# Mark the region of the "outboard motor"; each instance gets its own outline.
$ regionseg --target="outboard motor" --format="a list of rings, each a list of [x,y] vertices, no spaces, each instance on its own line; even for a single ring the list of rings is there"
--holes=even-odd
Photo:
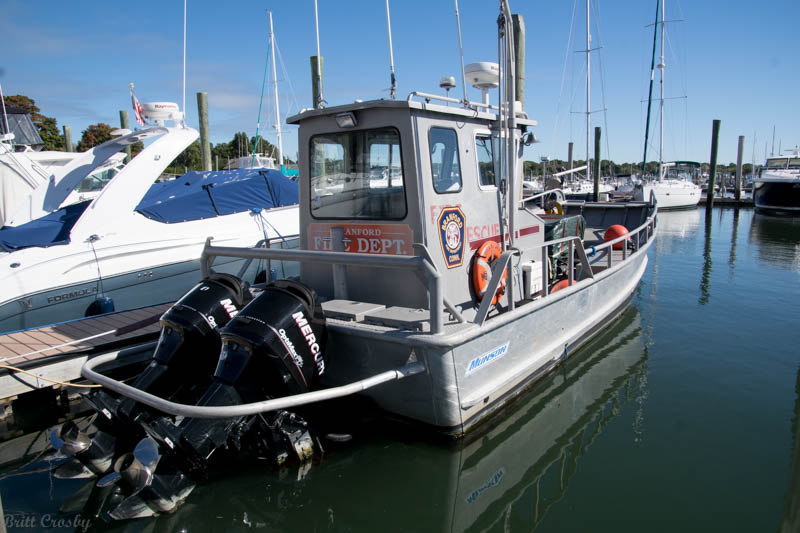
[[[150,363],[130,385],[161,397],[194,404],[210,382],[219,355],[221,342],[218,329],[228,323],[251,298],[247,285],[232,275],[215,273],[200,282],[164,313],[160,320],[162,328],[159,340]],[[145,435],[135,420],[144,414],[149,419],[153,411],[129,398],[121,397],[99,390],[86,398],[99,414],[92,427],[93,437],[70,422],[51,432],[51,442],[56,449],[76,458],[93,473],[101,475],[109,471],[113,463],[114,448],[128,450]]]
[[[322,309],[313,290],[298,282],[281,279],[266,286],[262,293],[251,302],[221,331],[222,349],[212,383],[197,404],[201,406],[219,406],[244,404],[311,391],[317,387],[320,376],[325,372],[324,350],[327,333]],[[292,455],[303,462],[314,453],[314,441],[305,421],[294,413],[279,411],[259,415],[218,419],[184,419],[179,425],[171,425],[161,418],[148,428],[148,433],[169,449],[176,449],[176,456],[195,477],[202,478],[208,466],[208,459],[222,445],[234,450],[250,449],[262,456],[271,456],[278,465]]]
[[[212,419],[184,418],[178,422],[166,416],[148,419],[139,415],[137,420],[149,436],[139,442],[134,453],[123,456],[115,462],[115,470],[97,483],[103,486],[104,507],[112,518],[123,519],[172,510],[186,498],[200,480],[206,478],[221,449],[230,453],[229,458],[238,459],[245,456],[271,457],[274,465],[279,466],[292,457],[301,462],[307,461],[321,446],[303,418],[292,412],[282,410],[254,415]],[[213,380],[196,403],[201,406],[231,406],[312,391],[317,386],[326,364],[324,350],[327,335],[324,316],[314,291],[298,282],[282,280],[271,283],[220,331],[222,346]]]
[[[131,386],[158,396],[183,403],[195,403],[198,393],[207,387],[218,359],[221,345],[219,329],[226,325],[251,299],[247,285],[238,278],[229,274],[215,273],[199,283],[170,308],[161,318],[161,334],[150,364],[133,382]],[[116,410],[117,415],[132,422],[144,407],[129,398],[122,398]]]

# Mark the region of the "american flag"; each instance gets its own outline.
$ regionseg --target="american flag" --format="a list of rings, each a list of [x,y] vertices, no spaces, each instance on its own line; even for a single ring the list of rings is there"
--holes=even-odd
[[[136,97],[133,90],[134,85],[130,82],[130,89],[132,101],[132,104],[136,120],[141,126],[145,126],[146,124],[143,114],[144,114],[144,110]]]

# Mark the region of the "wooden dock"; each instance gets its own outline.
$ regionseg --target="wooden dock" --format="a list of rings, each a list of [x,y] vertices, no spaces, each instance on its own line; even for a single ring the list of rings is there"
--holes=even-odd
[[[169,303],[139,309],[114,313],[0,335],[0,402],[10,402],[18,396],[34,390],[62,385],[81,379],[80,368],[87,359],[96,354],[117,350],[134,343],[144,343],[155,340],[160,330],[158,319],[170,307]]]
[[[734,198],[721,198],[715,197],[713,201],[713,207],[724,207],[747,208],[754,208],[753,198],[741,198],[739,201]],[[707,198],[703,195],[700,200],[699,205],[703,206],[707,205]]]

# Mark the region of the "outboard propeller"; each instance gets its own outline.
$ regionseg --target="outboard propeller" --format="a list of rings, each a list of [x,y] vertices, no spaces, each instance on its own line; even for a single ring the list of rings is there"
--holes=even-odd
[[[151,362],[130,385],[169,399],[194,403],[210,381],[221,345],[219,330],[252,298],[246,284],[232,275],[215,273],[200,282],[164,313],[160,320],[162,331]],[[129,449],[146,434],[134,420],[143,414],[152,415],[152,411],[131,399],[120,397],[99,389],[86,399],[99,414],[93,425],[93,438],[70,421],[51,433],[51,443],[55,449],[75,458],[93,474],[103,475],[112,468],[115,449]],[[84,477],[82,469],[68,463],[55,472],[62,477]]]
[[[161,317],[162,333],[150,363],[131,385],[174,402],[204,406],[232,406],[308,392],[317,388],[326,366],[325,347],[327,336],[325,319],[315,291],[296,281],[284,280],[269,283],[254,300],[246,286],[233,276],[215,274],[193,288]],[[99,413],[94,423],[95,435],[69,422],[50,435],[54,447],[84,464],[101,479],[93,486],[83,517],[125,519],[172,512],[214,466],[246,457],[270,458],[276,467],[292,460],[309,467],[311,457],[324,451],[310,426],[299,414],[287,410],[215,419],[172,417],[131,400],[99,390],[88,398]]]
[[[94,474],[99,475],[105,473],[111,468],[114,449],[114,437],[98,429],[91,438],[86,431],[82,430],[72,421],[68,421],[56,429],[50,430],[50,444],[58,451],[69,457],[73,457]],[[68,467],[59,477],[83,477],[77,472],[73,475],[63,475],[72,467]]]

